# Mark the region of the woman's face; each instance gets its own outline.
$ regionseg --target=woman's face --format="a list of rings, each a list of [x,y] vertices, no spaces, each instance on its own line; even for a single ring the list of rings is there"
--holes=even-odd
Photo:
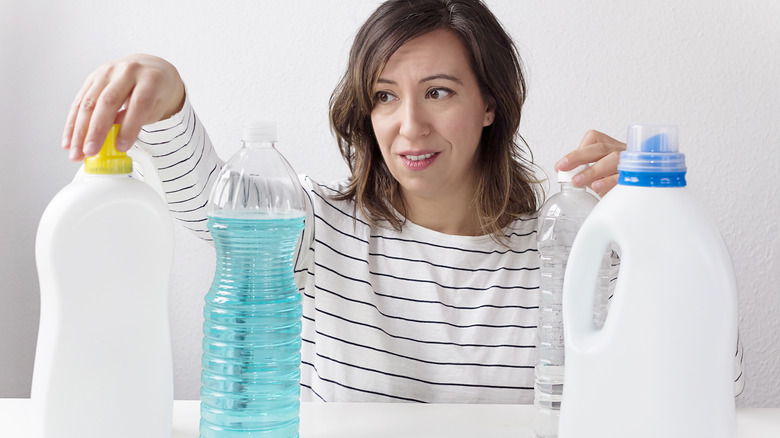
[[[380,76],[374,92],[374,107],[371,114],[372,125],[383,157],[392,175],[400,184],[404,199],[426,200],[459,197],[468,204],[473,196],[477,181],[475,157],[483,127],[493,123],[494,112],[484,101],[475,76],[470,66],[468,52],[459,38],[451,31],[437,30],[408,41],[391,56]]]

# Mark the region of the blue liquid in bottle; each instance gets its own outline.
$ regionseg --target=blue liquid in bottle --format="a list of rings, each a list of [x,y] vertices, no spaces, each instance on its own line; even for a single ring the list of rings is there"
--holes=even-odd
[[[209,216],[208,223],[216,248],[217,262],[214,281],[206,297],[202,365],[201,413],[200,438],[226,438],[241,437],[286,438],[298,436],[299,416],[301,324],[301,296],[294,280],[293,268],[295,247],[304,225],[303,211],[269,215],[243,214],[236,217]]]
[[[294,278],[294,252],[304,226],[305,208],[304,194],[294,170],[275,147],[276,125],[267,123],[247,123],[242,130],[242,147],[223,166],[212,188],[207,208],[208,226],[215,245],[217,259],[214,280],[205,300],[203,341],[200,438],[298,438],[299,422],[301,322],[301,297]]]

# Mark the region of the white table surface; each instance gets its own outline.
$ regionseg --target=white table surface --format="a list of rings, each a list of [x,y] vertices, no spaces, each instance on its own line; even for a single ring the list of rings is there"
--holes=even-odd
[[[532,438],[533,407],[529,405],[482,405],[378,403],[301,403],[300,438],[414,438],[418,437],[439,438]],[[737,410],[738,438],[780,438],[780,409],[770,408],[748,408]],[[0,399],[0,438],[30,438],[29,415],[30,399]],[[198,438],[199,401],[174,401],[173,438]]]

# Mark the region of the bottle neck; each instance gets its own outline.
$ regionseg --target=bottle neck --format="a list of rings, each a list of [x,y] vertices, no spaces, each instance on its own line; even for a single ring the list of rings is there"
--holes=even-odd
[[[251,149],[267,149],[275,147],[275,142],[271,141],[243,141],[244,147]]]
[[[582,187],[578,187],[574,186],[571,182],[559,182],[561,192],[562,191],[575,191],[584,192],[586,188]]]
[[[128,180],[133,179],[131,174],[127,173],[109,174],[102,174],[88,173],[84,172],[78,179],[93,180],[105,180],[112,179],[123,180],[127,179]]]

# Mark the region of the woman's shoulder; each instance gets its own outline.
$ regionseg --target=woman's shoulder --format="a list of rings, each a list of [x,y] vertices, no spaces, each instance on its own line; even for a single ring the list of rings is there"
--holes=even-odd
[[[336,197],[343,194],[347,191],[349,181],[345,179],[324,183],[314,179],[307,174],[298,175],[304,189],[308,192],[313,192],[330,197]]]
[[[348,180],[339,180],[326,183],[320,182],[307,175],[299,175],[300,182],[306,194],[310,199],[311,204],[317,209],[325,205],[330,205],[343,210],[353,210],[354,202],[350,199],[343,199],[343,194],[347,192],[348,184]]]
[[[320,182],[306,175],[299,175],[299,179],[307,197],[310,205],[315,215],[321,218],[327,218],[330,220],[339,220],[348,219],[352,222],[355,218],[356,212],[355,203],[350,199],[343,199],[339,196],[347,192],[348,184],[348,180],[339,180],[326,183]]]
[[[504,232],[507,238],[511,239],[514,237],[525,237],[535,235],[537,227],[537,213],[525,214],[514,219],[504,228]]]

